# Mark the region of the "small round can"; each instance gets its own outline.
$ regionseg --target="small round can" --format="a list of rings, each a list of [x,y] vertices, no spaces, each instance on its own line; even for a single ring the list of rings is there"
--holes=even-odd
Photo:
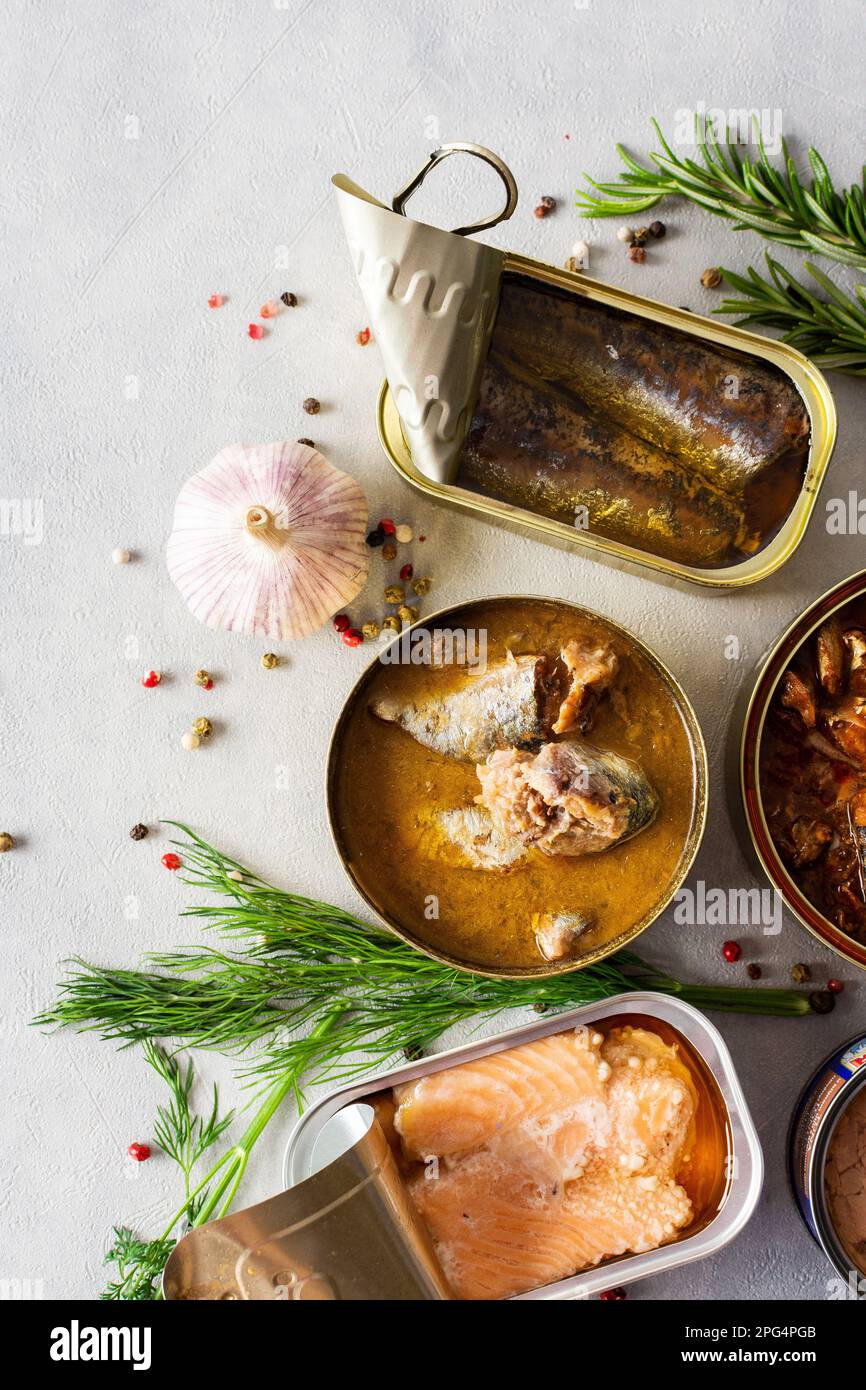
[[[866,1033],[853,1038],[826,1058],[809,1081],[800,1096],[793,1114],[788,1139],[789,1176],[798,1207],[807,1227],[828,1258],[845,1287],[839,1287],[836,1297],[866,1298],[866,1274],[852,1267],[852,1259],[846,1252],[829,1214],[825,1185],[825,1173],[830,1142],[839,1120],[856,1093],[866,1086]]]

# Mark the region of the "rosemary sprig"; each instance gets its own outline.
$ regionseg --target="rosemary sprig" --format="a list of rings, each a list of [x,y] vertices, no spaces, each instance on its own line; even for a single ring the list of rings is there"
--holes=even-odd
[[[663,151],[649,155],[655,168],[640,164],[621,144],[615,147],[625,167],[618,182],[597,182],[585,175],[594,192],[577,190],[576,204],[583,215],[595,218],[629,215],[646,211],[668,196],[681,196],[719,216],[731,220],[735,230],[756,230],[766,239],[862,268],[866,267],[866,166],[859,182],[838,191],[820,154],[810,146],[808,156],[812,178],[808,185],[801,180],[786,142],[782,140],[782,169],[777,168],[768,157],[757,120],[754,124],[759,158],[751,160],[733,143],[727,130],[719,140],[712,121],[696,116],[695,131],[702,162],[678,156],[664,137],[656,119],[651,121]]]
[[[857,376],[866,376],[866,285],[856,285],[853,296],[847,295],[811,263],[805,262],[805,268],[827,295],[827,299],[819,298],[781,264],[766,253],[767,278],[750,266],[745,277],[726,269],[721,270],[725,281],[741,294],[742,298],[725,298],[714,313],[738,316],[737,323],[743,325],[759,324],[782,329],[782,339],[799,348],[818,365]]]

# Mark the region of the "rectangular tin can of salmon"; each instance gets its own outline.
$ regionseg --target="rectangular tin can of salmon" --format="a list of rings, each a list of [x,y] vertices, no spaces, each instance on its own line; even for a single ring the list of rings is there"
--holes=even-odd
[[[504,259],[504,269],[519,273],[522,277],[572,292],[591,301],[613,307],[687,333],[703,341],[744,353],[780,368],[795,385],[807,410],[811,433],[807,466],[797,497],[784,523],[766,546],[748,559],[713,570],[682,564],[492,498],[451,483],[439,483],[425,476],[416,466],[387,381],[382,385],[377,405],[377,429],[383,450],[399,476],[434,502],[474,515],[480,520],[524,534],[565,550],[582,552],[612,567],[651,575],[660,581],[714,588],[739,588],[769,577],[791,558],[806,533],[832,453],[836,435],[835,405],[826,379],[801,353],[786,344],[661,303],[509,252]]]
[[[341,174],[333,179],[352,259],[387,375],[378,400],[377,425],[383,449],[398,474],[430,500],[608,564],[676,584],[734,589],[767,578],[791,557],[805,534],[836,440],[836,412],[831,392],[821,372],[793,346],[520,255],[470,240],[468,236],[511,216],[518,198],[512,174],[497,156],[479,146],[458,144],[441,147],[387,207]],[[663,370],[671,384],[684,355],[737,359],[753,377],[742,398],[751,402],[756,374],[771,372],[809,419],[808,450],[784,485],[784,504],[765,529],[754,529],[742,496],[733,505],[687,464],[659,474],[660,453],[644,454],[644,467],[607,476],[595,474],[596,445],[581,453],[582,496],[606,498],[598,517],[592,507],[530,510],[525,496],[537,460],[533,450],[522,447],[521,464],[502,464],[522,471],[522,484],[499,491],[466,479],[460,466],[462,444],[469,434],[509,281],[568,305],[568,314],[620,320],[633,338],[666,339],[644,344],[627,366],[637,396],[646,395],[648,372]],[[415,221],[405,215],[405,203],[436,163],[451,153],[474,154],[496,169],[507,190],[506,206],[497,217],[453,232]],[[690,545],[695,512],[706,519],[708,538],[727,506],[728,521],[739,515],[739,534],[728,550],[718,547],[712,562],[698,563]],[[568,450],[562,454],[563,411],[546,437],[552,449],[542,483],[532,482],[531,489],[561,486]],[[708,439],[716,440],[723,392],[717,383],[710,392]],[[733,406],[726,448],[736,454],[742,443],[742,417]],[[590,438],[610,424],[603,404],[585,416]],[[702,390],[701,369],[693,367],[684,395]],[[637,441],[627,426],[618,436],[641,453],[650,437]],[[688,442],[691,415],[685,409],[676,425]],[[640,508],[625,479],[640,479]],[[669,528],[667,551],[650,541]],[[640,528],[622,520],[642,508]],[[768,399],[757,415],[769,421]],[[550,367],[546,357],[536,387]],[[597,349],[605,359],[603,333]],[[608,343],[611,359],[621,355]]]
[[[707,1207],[677,1240],[650,1251],[616,1258],[562,1280],[515,1296],[514,1301],[559,1301],[587,1299],[615,1285],[625,1285],[715,1254],[740,1234],[756,1208],[763,1182],[762,1150],[729,1052],[717,1028],[694,1007],[676,998],[649,991],[636,991],[523,1025],[489,1038],[463,1045],[379,1075],[346,1085],[317,1101],[297,1123],[288,1140],[283,1167],[283,1185],[290,1190],[325,1169],[362,1138],[374,1120],[370,1099],[391,1087],[507,1049],[579,1027],[613,1025],[631,1022],[658,1029],[681,1047],[700,1087],[705,1084],[718,1127],[717,1172],[710,1174],[712,1194]]]

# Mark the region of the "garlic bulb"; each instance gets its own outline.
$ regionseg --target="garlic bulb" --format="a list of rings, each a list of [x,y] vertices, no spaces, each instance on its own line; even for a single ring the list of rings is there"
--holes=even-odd
[[[224,448],[208,466],[185,483],[178,497],[167,555],[169,573],[194,615],[210,628],[233,630],[277,640],[306,636],[321,627],[334,612],[351,602],[363,586],[367,575],[366,525],[368,508],[357,482],[330,464],[316,449],[301,444],[278,443],[254,446],[234,445]]]

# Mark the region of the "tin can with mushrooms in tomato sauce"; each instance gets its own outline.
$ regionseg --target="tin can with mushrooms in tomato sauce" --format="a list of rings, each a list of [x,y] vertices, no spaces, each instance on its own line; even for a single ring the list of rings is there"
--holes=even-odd
[[[826,1058],[804,1088],[793,1114],[788,1141],[789,1177],[802,1218],[839,1276],[827,1285],[831,1298],[866,1299],[866,1032],[850,1040]]]

